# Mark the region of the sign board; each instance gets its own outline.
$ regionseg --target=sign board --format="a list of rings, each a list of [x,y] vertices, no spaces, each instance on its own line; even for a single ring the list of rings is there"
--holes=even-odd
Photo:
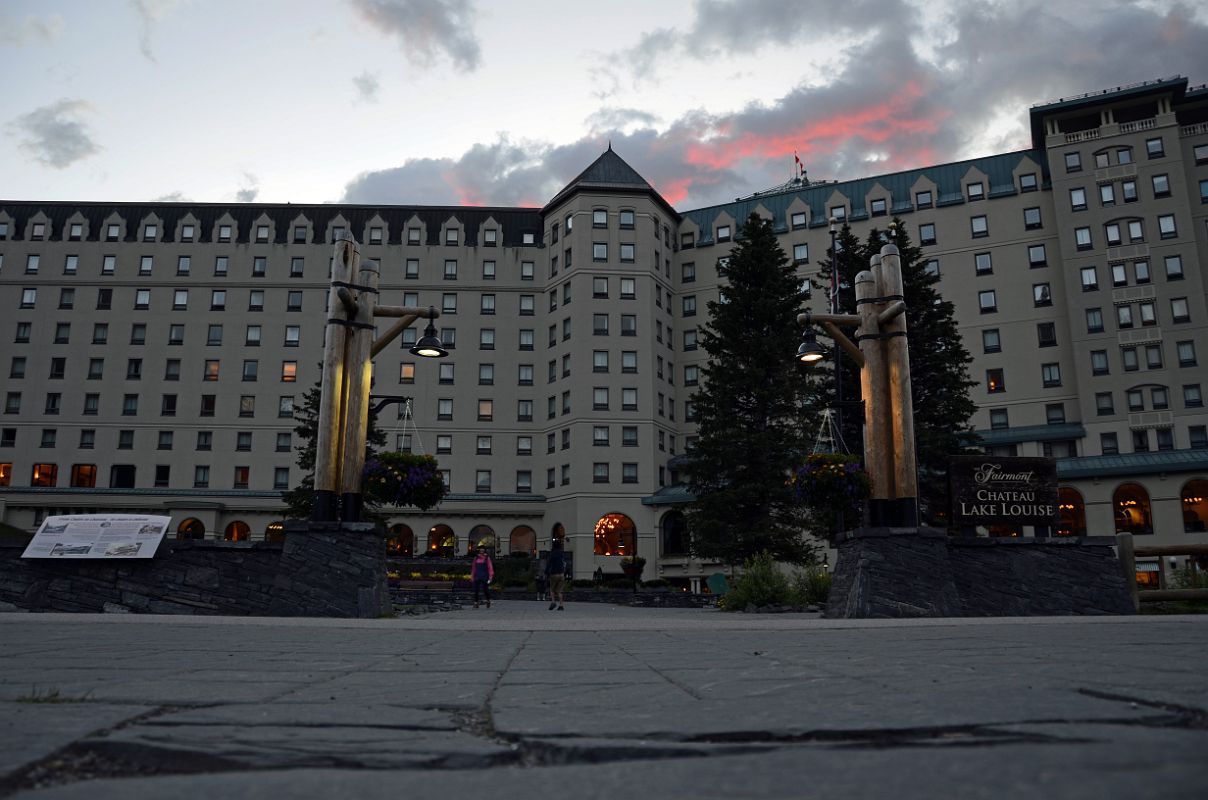
[[[960,526],[998,524],[1056,526],[1058,521],[1058,491],[1055,460],[1049,458],[955,456],[948,462],[953,525]]]
[[[110,559],[148,559],[153,557],[171,521],[169,516],[113,515],[68,515],[46,517],[23,553],[21,558]]]

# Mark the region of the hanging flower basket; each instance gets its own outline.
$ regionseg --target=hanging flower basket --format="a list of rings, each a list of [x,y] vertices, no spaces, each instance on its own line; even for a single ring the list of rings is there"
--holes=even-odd
[[[805,464],[794,471],[791,481],[798,501],[829,527],[837,529],[840,518],[849,523],[860,518],[864,503],[871,497],[872,483],[871,478],[856,458],[848,455],[819,453],[808,456]]]
[[[627,577],[635,578],[641,575],[646,562],[645,558],[639,556],[634,558],[628,557],[622,558],[620,563],[622,571]]]
[[[447,493],[433,456],[391,452],[378,454],[366,460],[362,475],[362,487],[364,495],[383,505],[402,506],[412,506],[422,510],[427,510],[439,504]]]

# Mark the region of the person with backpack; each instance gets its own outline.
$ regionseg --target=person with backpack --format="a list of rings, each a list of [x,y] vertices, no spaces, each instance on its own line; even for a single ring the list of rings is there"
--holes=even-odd
[[[477,551],[471,569],[471,575],[474,591],[474,608],[479,608],[479,596],[480,588],[485,597],[486,607],[491,608],[489,584],[494,579],[494,567],[487,549],[480,547]]]
[[[555,539],[545,566],[545,574],[548,578],[551,601],[548,610],[564,610],[564,596],[565,576],[567,565],[564,549],[563,539]]]

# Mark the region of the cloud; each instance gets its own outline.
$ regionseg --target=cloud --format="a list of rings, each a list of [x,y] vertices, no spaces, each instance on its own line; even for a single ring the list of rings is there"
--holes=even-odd
[[[358,100],[367,103],[376,103],[378,100],[378,94],[380,87],[380,83],[376,75],[366,71],[358,75],[353,77],[352,81],[358,93]]]
[[[1208,21],[1178,1],[1159,6],[1074,0],[1062,5],[1028,6],[1005,2],[958,2],[943,8],[935,21],[903,3],[853,3],[821,13],[815,24],[858,33],[839,55],[826,83],[801,82],[774,100],[727,112],[691,111],[666,123],[643,109],[605,107],[586,120],[587,134],[570,143],[496,141],[475,146],[456,158],[411,160],[397,167],[363,173],[345,187],[345,201],[375,203],[461,203],[542,205],[602,152],[609,144],[673,204],[685,208],[719,203],[778,185],[793,177],[793,152],[799,153],[813,179],[852,179],[1030,147],[1028,106],[1055,98],[1181,73],[1201,80],[1208,75]],[[770,41],[792,41],[791,35],[769,29],[775,7],[785,11],[796,3],[710,1],[697,3],[717,20],[741,24],[731,13],[751,5],[753,18],[742,23],[751,31],[766,30]],[[745,46],[731,32],[706,33],[698,22],[689,30],[717,51]],[[933,21],[944,31],[943,41],[924,38]],[[1119,59],[1119,42],[1128,42],[1129,59]],[[784,23],[799,32],[800,22]]]
[[[256,175],[245,171],[243,174],[242,186],[236,193],[236,201],[243,203],[250,203],[255,201],[259,193],[259,181]]]
[[[397,37],[402,51],[413,64],[422,68],[432,67],[440,55],[447,56],[458,71],[471,73],[481,65],[481,50],[479,42],[473,31],[475,11],[469,0],[349,0],[355,10],[371,25],[385,35]]]
[[[154,197],[153,202],[166,202],[170,203],[189,202],[189,198],[180,191],[178,190],[155,198]]]
[[[18,22],[6,14],[0,14],[0,45],[22,46],[28,43],[48,43],[54,41],[64,29],[64,19],[58,14],[52,14],[44,19],[28,15]]]
[[[141,53],[150,61],[157,62],[152,46],[152,36],[155,26],[172,11],[174,7],[178,4],[178,0],[129,0],[130,4],[139,16],[141,28],[139,38]]]
[[[84,117],[94,110],[88,102],[77,99],[63,99],[54,103],[34,110],[11,121],[8,126],[9,134],[19,138],[19,146],[30,154],[41,164],[57,169],[61,169],[98,152],[100,148],[91,137]]]

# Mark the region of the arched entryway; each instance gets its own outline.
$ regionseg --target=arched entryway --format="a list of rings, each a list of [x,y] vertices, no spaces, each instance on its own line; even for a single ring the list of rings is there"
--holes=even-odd
[[[498,543],[493,529],[489,526],[480,524],[473,527],[470,532],[467,543],[467,554],[474,554],[480,547],[485,548],[493,552],[498,552]]]
[[[204,539],[206,530],[204,524],[199,519],[190,517],[181,522],[177,531],[176,539]]]
[[[536,533],[531,527],[525,526],[518,526],[511,531],[509,538],[509,553],[513,554],[520,553],[526,553],[533,557],[536,557]]]
[[[387,554],[391,556],[412,556],[414,552],[414,533],[410,527],[401,523],[391,526],[387,540]]]
[[[1080,493],[1071,487],[1059,487],[1059,518],[1056,532],[1056,536],[1087,536],[1085,503]]]
[[[224,541],[248,541],[250,538],[250,527],[243,521],[236,520],[228,524],[224,531]]]
[[[630,518],[623,514],[611,513],[603,516],[597,521],[594,531],[594,551],[595,555],[618,556],[636,556],[636,527]]]
[[[1113,494],[1113,508],[1116,533],[1131,533],[1135,535],[1153,535],[1152,515],[1149,495],[1143,487],[1134,483],[1126,483],[1118,487]]]
[[[434,556],[447,557],[453,557],[457,555],[457,537],[449,526],[441,524],[433,527],[429,530],[427,553]]]
[[[1184,531],[1188,533],[1194,533],[1205,532],[1208,525],[1208,480],[1200,479],[1194,479],[1187,482],[1184,486],[1181,493],[1181,503]]]
[[[660,543],[663,556],[682,556],[687,555],[687,528],[686,519],[683,513],[675,510],[666,513],[661,520]]]

